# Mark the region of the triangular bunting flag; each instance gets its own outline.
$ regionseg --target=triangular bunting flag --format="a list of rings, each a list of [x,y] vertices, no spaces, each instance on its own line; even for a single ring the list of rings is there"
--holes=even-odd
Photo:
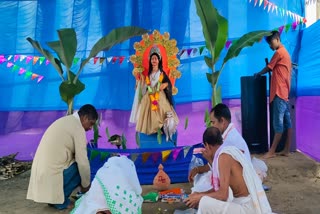
[[[295,30],[297,26],[297,22],[293,22],[292,25],[292,29]]]
[[[99,154],[99,151],[95,150],[91,150],[90,156],[89,160],[90,158],[90,161],[94,160]]]
[[[143,163],[145,163],[151,154],[150,152],[145,152],[143,153],[142,154],[142,159]]]
[[[200,52],[199,51],[200,55],[201,55],[205,47],[206,46],[203,46],[199,48],[199,50]]]
[[[45,58],[46,57],[39,57],[39,63],[40,65],[44,62]]]
[[[22,62],[26,57],[26,55],[20,55],[20,62]]]
[[[174,160],[176,160],[179,154],[182,149],[183,148],[176,148],[178,149],[173,149],[172,153],[173,159]]]
[[[26,59],[26,63],[28,64],[33,57],[31,56],[27,56]]]
[[[161,154],[160,152],[154,152],[153,154],[152,152],[152,156],[151,154],[153,162],[155,163],[160,159],[158,158],[162,155]]]
[[[254,4],[254,8],[257,4],[258,0],[255,0]]]
[[[266,0],[264,0],[264,8],[265,10],[268,4],[268,1]]]
[[[232,41],[228,40],[225,45],[226,49],[230,49],[229,48],[232,43]]]
[[[33,59],[33,65],[35,65],[39,59],[39,57],[38,56],[34,56]]]
[[[47,65],[51,62],[49,60],[46,60],[45,65]]]
[[[279,34],[281,34],[284,28],[284,26],[280,26],[279,29]]]
[[[184,49],[182,50],[178,53],[178,56],[181,57],[186,50]]]
[[[26,79],[30,77],[32,74],[33,73],[29,71],[28,70],[25,74],[24,78]]]
[[[15,71],[19,69],[20,67],[16,65],[14,65],[12,71]]]
[[[102,64],[105,60],[107,58],[103,57],[100,57],[99,63]]]
[[[26,69],[22,68],[21,67],[18,73],[20,75],[21,75],[26,72]]]
[[[272,4],[272,13],[275,9],[275,6],[276,5]]]
[[[14,64],[12,62],[8,62],[7,65],[8,68],[12,67]]]
[[[1,64],[6,61],[8,60],[3,56],[5,55],[0,55],[0,64]]]
[[[11,60],[12,56],[13,55],[9,55],[7,59],[10,60]]]
[[[193,51],[192,52],[194,56],[198,51],[198,48],[193,48]]]
[[[122,63],[125,58],[125,56],[120,56],[119,59],[119,63],[122,64]]]
[[[77,57],[73,59],[73,64],[77,64],[80,58]]]
[[[105,159],[111,154],[108,152],[101,152],[100,155],[100,159],[101,161],[105,161]]]
[[[187,53],[189,57],[191,52],[192,52],[192,48],[188,48],[190,49],[187,49]]]
[[[40,75],[39,76],[37,82],[38,83],[45,77]]]
[[[137,153],[131,153],[130,155],[130,159],[134,162],[135,162],[139,154]]]
[[[261,6],[264,0],[260,0],[259,3],[259,8]]]
[[[33,80],[39,76],[38,74],[33,73],[31,77],[31,80]]]
[[[187,146],[183,148],[184,155],[184,159],[188,153],[190,149],[190,146]]]
[[[96,64],[97,60],[98,62],[99,57],[94,57],[94,64]]]
[[[115,63],[118,59],[119,57],[114,56],[113,58],[112,56],[112,63]]]
[[[16,62],[20,57],[20,55],[15,55],[14,58],[14,62]]]
[[[269,1],[268,3],[268,11],[269,13],[272,5]]]
[[[162,161],[163,163],[167,161],[165,160],[167,160],[169,156],[172,151],[173,150],[166,150],[161,152],[162,154]]]
[[[285,32],[287,33],[289,30],[291,26],[291,24],[287,24],[285,27]]]
[[[107,60],[108,63],[110,63],[112,59],[112,57],[108,57]]]

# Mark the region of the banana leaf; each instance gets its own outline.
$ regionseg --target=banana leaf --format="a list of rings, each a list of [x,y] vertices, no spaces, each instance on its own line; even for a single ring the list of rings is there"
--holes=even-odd
[[[140,136],[138,132],[136,132],[135,137],[137,146],[140,147]]]
[[[221,90],[221,86],[219,86],[213,91],[212,100],[212,106],[214,106],[220,103],[222,103]]]
[[[157,132],[157,140],[160,145],[162,142],[162,133],[160,127]]]
[[[71,77],[71,81],[64,81],[60,84],[59,89],[60,95],[63,101],[64,101],[69,105],[70,103],[76,95],[81,93],[85,88],[85,85],[79,80],[75,82],[74,84],[72,80],[75,78],[75,74],[73,72],[69,71]]]
[[[212,73],[206,73],[207,80],[211,85],[213,87],[215,86],[218,80],[219,74],[220,76],[220,71],[216,71]]]
[[[127,140],[123,132],[121,139],[122,139],[121,143],[122,147],[122,149],[126,149],[127,148],[126,145]]]
[[[62,56],[61,60],[68,70],[69,70],[72,65],[77,49],[77,39],[75,30],[72,28],[68,28],[64,29],[61,29],[57,31],[59,36],[60,42],[60,46],[62,50]]]
[[[197,8],[197,13],[200,18],[203,32],[206,43],[206,47],[210,52],[212,57],[216,56],[215,55],[214,50],[215,52],[215,44],[217,39],[219,26],[217,16],[218,16],[217,11],[213,6],[211,2],[211,0],[195,0],[196,10]]]
[[[45,56],[46,59],[50,61],[50,62],[58,72],[58,73],[62,80],[64,80],[63,74],[63,70],[61,64],[61,62],[56,58],[47,50],[42,48],[38,41],[34,40],[29,37],[28,36],[27,40],[36,50],[44,56]]]
[[[210,69],[212,69],[214,65],[214,61],[212,60],[213,59],[207,56],[204,56],[204,58],[205,62]],[[211,82],[210,80],[209,82]]]
[[[106,129],[107,130],[105,130],[107,138],[109,139],[110,138],[110,134],[107,126]]]
[[[100,51],[106,51],[110,49],[114,46],[131,38],[137,36],[147,33],[148,33],[148,30],[139,27],[127,26],[123,27],[117,28],[113,30],[107,35],[98,40],[91,50],[89,55],[86,59],[81,62],[80,68],[77,74],[77,79],[80,74],[83,68],[86,64],[91,58],[96,56]]]
[[[184,129],[186,130],[188,126],[188,121],[189,123],[188,118],[189,117],[186,117],[185,122]]]
[[[72,65],[73,63],[77,48],[77,42],[76,33],[74,29],[72,28],[68,28],[64,29],[57,30],[60,41],[47,42],[47,45],[54,50],[57,54],[61,62],[66,66],[66,70],[68,71]],[[70,75],[68,72],[68,80],[70,80]]]
[[[255,43],[260,41],[263,37],[271,35],[271,32],[269,31],[262,30],[260,31],[255,31],[248,33],[244,35],[236,42],[230,47],[224,59],[223,64],[224,64],[230,59],[238,56],[242,49],[246,47],[251,46]]]
[[[206,109],[205,114],[204,120],[205,124],[207,120],[208,121],[209,118],[210,120],[209,113],[208,109]]]
[[[215,46],[215,50],[214,63],[215,64],[218,60],[220,56],[220,54],[224,47],[228,37],[228,21],[222,16],[217,12],[216,11],[217,16],[218,26],[219,26],[218,31],[217,38]]]

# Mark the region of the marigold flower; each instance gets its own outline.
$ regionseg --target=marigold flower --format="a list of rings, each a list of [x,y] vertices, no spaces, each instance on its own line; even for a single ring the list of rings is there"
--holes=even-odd
[[[162,72],[159,77],[159,82],[162,83],[164,77]]]
[[[150,81],[149,77],[147,75],[145,81],[147,85],[150,85],[151,84]]]

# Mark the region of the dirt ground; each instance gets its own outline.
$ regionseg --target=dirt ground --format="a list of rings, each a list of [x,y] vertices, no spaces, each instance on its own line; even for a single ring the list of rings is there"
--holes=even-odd
[[[320,213],[320,164],[312,160],[297,151],[288,157],[278,157],[268,160],[267,164],[269,168],[267,180],[265,184],[272,187],[267,193],[273,212],[281,214],[316,214]],[[0,198],[0,214],[7,214],[23,213],[30,214],[41,214],[46,213],[50,214],[59,213],[69,213],[69,211],[57,211],[44,204],[39,204],[25,199],[30,175],[30,170],[16,177],[6,180],[0,180],[0,187],[1,191]],[[173,213],[175,209],[187,209],[183,203],[170,204],[158,202],[159,203],[143,203],[143,213],[151,214],[162,213]],[[191,185],[187,183],[174,184],[170,187],[181,187],[189,193]],[[153,190],[151,186],[143,186],[143,194]],[[162,212],[158,212],[160,207]]]

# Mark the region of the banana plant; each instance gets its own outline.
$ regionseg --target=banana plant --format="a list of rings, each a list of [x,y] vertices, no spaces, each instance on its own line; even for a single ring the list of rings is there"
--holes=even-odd
[[[85,85],[78,79],[84,67],[89,61],[89,60],[97,55],[101,51],[107,51],[114,46],[131,38],[135,36],[139,36],[143,34],[148,33],[148,31],[138,27],[128,26],[114,29],[107,35],[99,39],[92,48],[88,57],[84,59],[81,63],[79,68],[77,72],[71,71],[71,68],[74,61],[75,56],[77,49],[77,39],[75,30],[73,28],[69,28],[61,29],[57,30],[59,40],[45,43],[56,53],[56,57],[50,52],[42,47],[39,42],[34,40],[29,37],[27,39],[35,49],[45,57],[54,67],[57,71],[62,81],[59,87],[60,96],[64,102],[68,105],[68,109],[67,114],[72,114],[73,110],[74,101],[74,97],[79,94],[85,89]]]
[[[254,31],[246,34],[232,44],[223,60],[222,64],[219,70],[215,70],[215,63],[219,60],[220,54],[224,47],[227,41],[228,35],[228,21],[222,16],[218,13],[217,9],[213,5],[211,0],[195,0],[196,7],[198,16],[200,17],[204,37],[206,46],[211,56],[205,56],[204,58],[206,65],[213,71],[210,73],[206,73],[207,80],[211,84],[212,90],[212,96],[211,98],[212,106],[222,102],[221,91],[221,86],[218,86],[218,81],[222,71],[226,63],[231,59],[238,56],[242,49],[246,47],[251,46],[255,43],[259,41],[266,36],[270,36],[272,32],[263,30],[259,31]]]

